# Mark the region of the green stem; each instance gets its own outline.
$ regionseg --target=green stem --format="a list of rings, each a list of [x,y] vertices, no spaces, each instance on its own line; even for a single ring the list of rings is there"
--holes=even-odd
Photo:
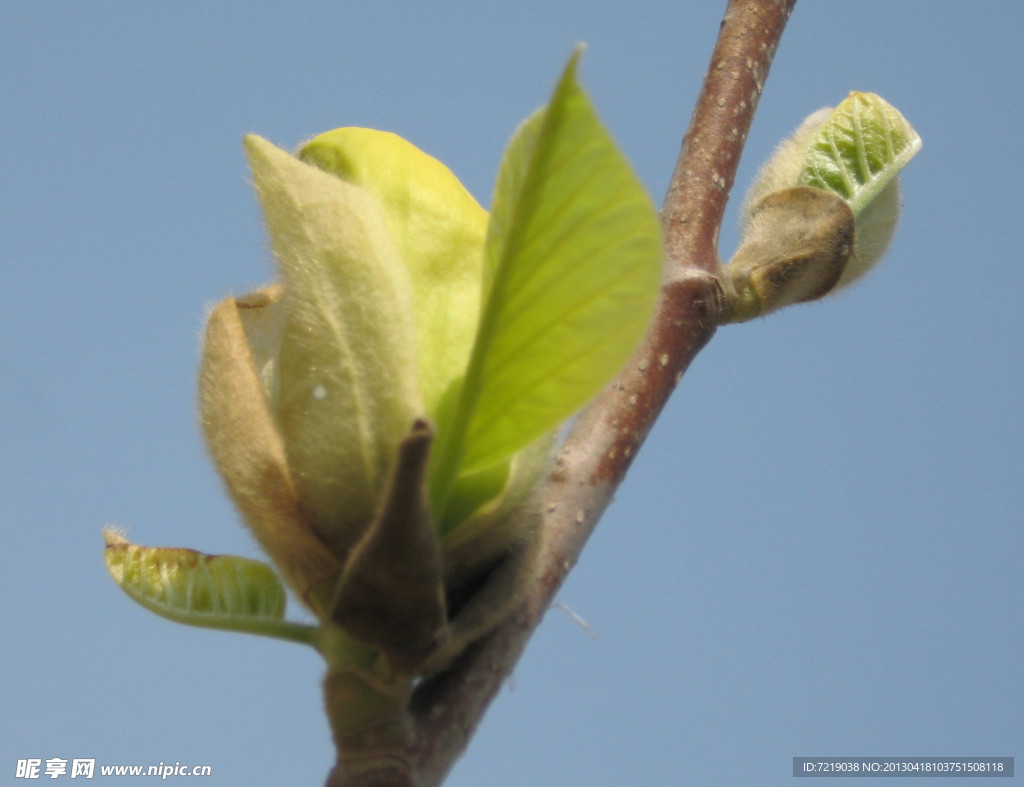
[[[180,623],[205,628],[257,635],[308,645],[319,651],[321,650],[321,627],[283,620],[239,619],[233,621],[223,620],[213,623],[202,622],[195,616],[190,618],[176,617],[164,614],[163,616]]]
[[[337,626],[327,623],[323,629],[322,652],[329,665],[324,685],[326,710],[338,759],[327,780],[328,787],[369,787],[373,785],[392,785],[396,787],[414,787],[413,767],[407,753],[414,729],[407,709],[413,686],[410,680],[394,673],[376,649],[367,647]]]

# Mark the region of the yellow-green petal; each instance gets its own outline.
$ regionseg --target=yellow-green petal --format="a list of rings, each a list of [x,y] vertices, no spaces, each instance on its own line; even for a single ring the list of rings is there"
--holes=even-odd
[[[316,136],[301,148],[298,157],[374,194],[381,201],[389,228],[408,270],[413,288],[420,390],[429,415],[436,416],[438,403],[452,379],[464,373],[479,318],[483,247],[487,224],[487,213],[445,165],[393,133],[361,128],[341,128]]]

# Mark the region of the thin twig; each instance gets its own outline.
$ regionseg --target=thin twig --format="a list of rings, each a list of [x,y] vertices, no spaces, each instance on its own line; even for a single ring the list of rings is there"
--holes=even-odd
[[[467,744],[489,704],[507,678],[625,474],[644,438],[691,361],[712,336],[718,324],[719,302],[717,235],[749,127],[778,42],[796,0],[730,0],[720,33],[662,211],[666,248],[666,270],[661,302],[647,338],[621,375],[580,415],[566,439],[543,490],[542,540],[535,578],[520,609],[490,635],[470,649],[448,673],[422,687],[415,698],[416,736],[411,755],[423,786],[439,785]]]

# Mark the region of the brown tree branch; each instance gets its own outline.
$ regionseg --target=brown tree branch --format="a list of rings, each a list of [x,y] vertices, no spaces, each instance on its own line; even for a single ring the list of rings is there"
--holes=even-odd
[[[717,329],[720,305],[718,233],[740,157],[772,59],[795,0],[730,0],[697,104],[661,211],[667,249],[662,299],[646,339],[624,371],[577,419],[564,443],[544,487],[540,553],[534,579],[521,606],[507,621],[467,652],[451,670],[419,687],[413,699],[416,733],[409,755],[424,786],[439,784],[462,753],[489,704],[507,678],[621,481],[638,449],[685,370]]]

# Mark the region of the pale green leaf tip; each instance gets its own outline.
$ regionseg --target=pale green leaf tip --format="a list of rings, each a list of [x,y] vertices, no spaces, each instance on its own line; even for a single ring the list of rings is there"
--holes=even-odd
[[[254,134],[248,134],[243,137],[243,148],[249,163],[257,193],[266,211],[268,198],[274,191],[268,192],[268,185],[275,183],[278,187],[289,183],[288,176],[297,167],[307,166],[264,138]],[[271,217],[267,215],[268,223]]]
[[[585,43],[580,42],[574,46],[559,81],[561,83],[568,83],[577,88],[579,88],[577,75],[580,61],[587,47]]]
[[[263,137],[255,134],[248,134],[243,137],[243,148],[248,160],[256,187],[262,202],[265,198],[264,191],[268,183],[277,181],[278,185],[295,186],[291,182],[294,173],[314,169],[307,164]]]
[[[257,158],[266,158],[271,151],[278,151],[277,147],[261,136],[254,134],[247,134],[243,136],[243,148],[251,164]]]

